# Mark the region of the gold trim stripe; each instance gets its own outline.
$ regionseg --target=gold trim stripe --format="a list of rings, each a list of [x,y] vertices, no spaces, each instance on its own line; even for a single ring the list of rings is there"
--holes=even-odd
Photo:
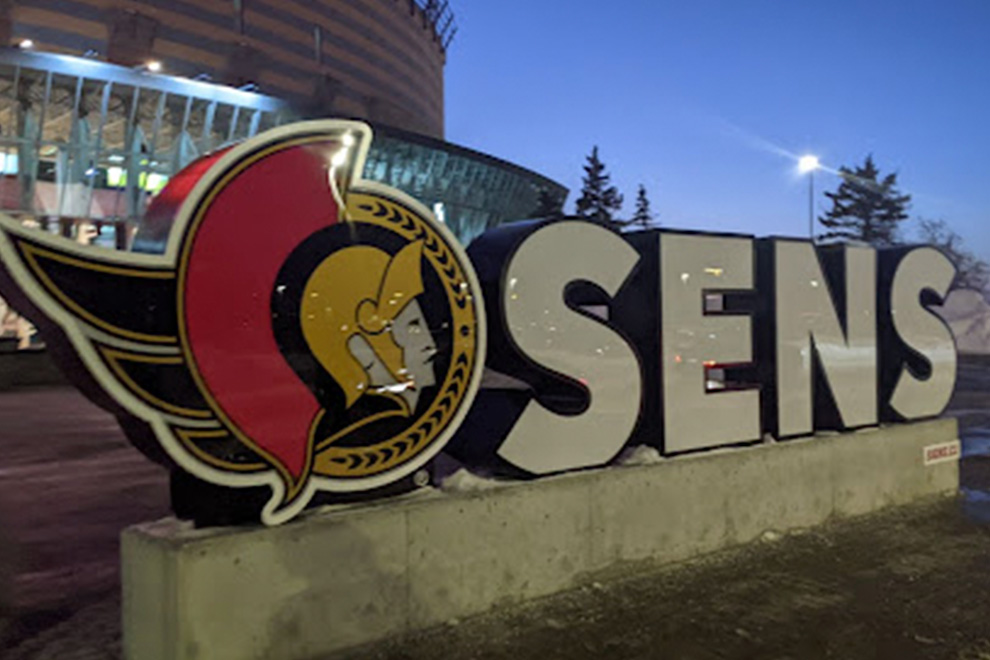
[[[317,455],[341,438],[358,429],[371,423],[392,417],[407,415],[400,410],[389,410],[371,415],[355,422],[334,434],[322,440],[316,444],[315,449]]]
[[[154,407],[169,413],[184,417],[196,419],[212,419],[213,415],[209,410],[193,409],[182,407],[163,400],[149,392],[133,380],[121,364],[122,361],[159,365],[184,366],[185,362],[181,356],[152,356],[123,351],[103,346],[99,346],[100,353],[108,365],[121,382],[137,396]]]
[[[235,464],[220,460],[204,451],[196,444],[195,439],[220,438],[231,435],[226,429],[215,431],[195,431],[173,427],[173,432],[187,450],[203,462],[226,471],[244,473],[261,472],[269,469],[268,465],[257,463]]]
[[[152,335],[133,331],[118,327],[99,318],[74,301],[55,284],[38,262],[38,257],[58,261],[77,268],[128,277],[151,279],[173,279],[176,274],[172,271],[151,271],[86,261],[51,251],[34,245],[25,241],[17,241],[26,263],[48,292],[59,300],[67,309],[86,322],[111,334],[136,341],[157,344],[176,344],[176,337],[161,335]]]

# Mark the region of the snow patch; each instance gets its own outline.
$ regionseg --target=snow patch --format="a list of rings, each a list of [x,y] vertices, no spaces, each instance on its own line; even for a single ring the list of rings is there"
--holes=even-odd
[[[616,464],[620,466],[637,466],[657,464],[663,461],[664,459],[656,448],[644,445],[626,448],[619,456],[616,460]]]
[[[479,492],[487,491],[495,489],[503,485],[497,480],[480,477],[462,468],[442,480],[440,487],[443,492],[458,492],[462,493]]]

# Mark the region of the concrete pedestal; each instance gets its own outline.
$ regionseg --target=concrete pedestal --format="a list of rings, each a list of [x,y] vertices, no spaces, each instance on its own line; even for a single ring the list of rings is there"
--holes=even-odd
[[[314,512],[279,528],[193,530],[174,519],[128,528],[122,539],[124,648],[130,660],[184,660],[311,659],[341,649],[563,590],[616,571],[678,560],[758,538],[764,531],[813,526],[833,516],[855,515],[933,495],[954,493],[958,487],[957,450],[926,451],[932,446],[957,440],[956,421],[947,419],[667,459],[654,465],[600,469],[465,494],[427,491],[400,499]]]

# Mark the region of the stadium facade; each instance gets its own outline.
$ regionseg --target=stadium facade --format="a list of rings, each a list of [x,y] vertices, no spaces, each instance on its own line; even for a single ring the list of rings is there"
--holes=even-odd
[[[433,0],[237,0],[197,3],[177,0],[0,0],[0,37],[9,47],[0,51],[0,208],[46,229],[106,246],[127,248],[150,198],[180,169],[203,154],[275,126],[300,119],[332,116],[367,120],[377,132],[363,176],[404,190],[437,212],[465,244],[485,229],[564,203],[566,189],[546,177],[491,156],[443,142],[443,66],[457,25],[447,3]]]

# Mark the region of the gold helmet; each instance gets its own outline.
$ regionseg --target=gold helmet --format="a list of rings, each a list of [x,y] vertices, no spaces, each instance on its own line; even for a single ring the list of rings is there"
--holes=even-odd
[[[405,246],[393,258],[381,249],[368,246],[356,246],[340,250],[327,257],[312,273],[305,286],[300,309],[300,321],[304,337],[313,355],[343,390],[348,408],[368,391],[369,376],[364,367],[351,353],[347,343],[355,335],[362,336],[398,383],[410,380],[405,368],[402,349],[395,343],[391,330],[392,322],[410,302],[424,291],[421,269],[423,242],[419,241]]]

